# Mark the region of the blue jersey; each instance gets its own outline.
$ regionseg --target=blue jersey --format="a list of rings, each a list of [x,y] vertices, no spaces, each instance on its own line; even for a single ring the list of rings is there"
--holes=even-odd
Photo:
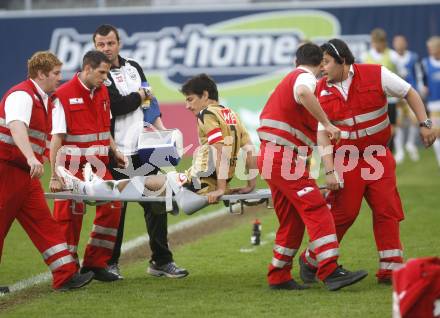
[[[418,85],[420,72],[420,67],[418,59],[418,55],[415,53],[410,51],[406,51],[404,55],[395,54],[395,62],[397,70],[398,75],[410,84],[413,88],[418,89]]]
[[[404,66],[407,72],[407,74],[404,78],[407,82],[411,84],[412,87],[417,89],[417,80],[416,69],[416,65],[418,62],[418,57],[416,53],[408,51],[409,57],[408,61],[406,62]]]
[[[438,61],[437,65],[432,64],[432,58],[428,57],[424,58],[422,62],[426,80],[425,86],[426,84],[429,90],[428,99],[429,102],[440,101],[440,61]]]

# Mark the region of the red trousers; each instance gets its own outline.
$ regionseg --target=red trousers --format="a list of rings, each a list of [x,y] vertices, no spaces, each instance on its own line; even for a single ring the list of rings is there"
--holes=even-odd
[[[436,257],[410,259],[402,268],[398,269],[393,272],[393,318],[418,318],[420,317],[429,318],[440,317],[440,258]]]
[[[261,174],[270,187],[274,206],[280,225],[276,235],[272,261],[269,266],[268,277],[269,284],[279,284],[291,279],[292,260],[300,246],[303,238],[305,228],[308,233],[313,249],[319,259],[317,277],[322,280],[332,273],[337,268],[338,246],[333,219],[329,210],[314,180],[310,178],[306,168],[296,176],[292,176],[306,166],[302,159],[297,162],[296,154],[289,148],[262,141],[257,163]]]
[[[120,218],[121,206],[120,202],[111,202],[96,207],[96,214],[93,226],[87,246],[84,254],[83,267],[105,268],[112,255],[113,250],[116,239]],[[71,200],[56,200],[54,204],[54,218],[58,223],[64,234],[70,250],[78,261],[77,249],[81,231],[85,205],[76,203]],[[107,170],[103,179],[108,180],[112,179],[110,172]],[[77,171],[76,177],[83,179],[81,171]],[[72,204],[76,208],[72,212]]]
[[[4,240],[14,220],[17,219],[41,254],[45,262],[49,267],[53,276],[53,287],[58,288],[71,278],[77,271],[78,267],[67,246],[66,241],[57,224],[53,219],[44,197],[44,192],[39,179],[30,179],[29,172],[0,160],[0,257],[1,257]]]
[[[337,191],[333,191],[326,197],[334,218],[339,243],[358,215],[364,197],[372,210],[374,235],[379,256],[379,268],[376,276],[380,279],[391,279],[392,270],[399,267],[403,260],[403,254],[399,231],[399,222],[404,219],[402,206],[396,183],[395,168],[395,162],[391,152],[387,148],[385,156],[363,157],[359,158],[358,164],[351,170],[341,174],[344,182],[344,188]],[[315,266],[313,252],[307,251],[311,255],[304,257],[310,265]],[[347,165],[348,157],[339,161]],[[335,158],[335,170],[340,170],[336,163]]]

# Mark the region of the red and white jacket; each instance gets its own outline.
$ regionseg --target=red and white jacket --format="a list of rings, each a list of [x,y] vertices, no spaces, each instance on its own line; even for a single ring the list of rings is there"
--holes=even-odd
[[[411,259],[401,268],[393,271],[393,318],[420,318],[418,317],[429,318],[440,317],[440,258],[436,257],[428,257],[426,258]]]
[[[279,145],[290,147],[297,152],[299,147],[308,147],[308,154],[312,152],[312,148],[316,143],[316,138],[318,122],[308,111],[305,107],[297,103],[294,98],[293,87],[298,76],[307,71],[300,69],[296,69],[287,75],[278,85],[268,100],[260,116],[260,126],[257,130],[260,139],[263,141],[273,142]]]
[[[58,98],[63,107],[65,115],[67,133],[63,143],[63,147],[59,149],[66,158],[66,167],[68,162],[73,161],[82,165],[88,160],[87,157],[96,157],[106,165],[108,164],[108,154],[110,143],[110,101],[107,87],[103,86],[96,88],[91,99],[90,91],[83,86],[76,74],[71,80],[59,87],[53,96],[54,99]]]
[[[47,142],[46,144],[47,137],[50,131],[50,114],[48,114],[44,105],[42,97],[39,94],[37,89],[30,79],[28,79],[18,84],[7,91],[0,103],[0,160],[6,161],[21,168],[28,170],[29,168],[26,158],[15,144],[10,131],[6,124],[5,103],[6,100],[9,95],[16,91],[23,91],[27,93],[31,96],[33,102],[31,118],[29,124],[28,131],[29,141],[37,159],[41,162],[43,162],[43,156],[46,150]],[[50,110],[51,105],[49,99],[48,110]]]
[[[338,143],[337,148],[344,145],[352,145],[357,146],[360,151],[371,145],[379,145],[386,146],[391,137],[391,127],[387,112],[388,106],[385,92],[383,90],[381,80],[381,65],[357,64],[353,64],[354,72],[353,79],[348,92],[347,101],[334,85],[329,86],[326,77],[322,78],[318,83],[316,93],[322,107],[331,122],[341,130],[341,141]]]

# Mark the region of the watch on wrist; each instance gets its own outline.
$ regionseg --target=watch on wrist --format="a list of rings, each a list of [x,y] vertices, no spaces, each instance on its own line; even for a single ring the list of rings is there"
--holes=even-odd
[[[419,123],[420,128],[421,127],[424,127],[430,129],[432,128],[432,120],[428,118],[429,119],[427,119],[424,121]]]

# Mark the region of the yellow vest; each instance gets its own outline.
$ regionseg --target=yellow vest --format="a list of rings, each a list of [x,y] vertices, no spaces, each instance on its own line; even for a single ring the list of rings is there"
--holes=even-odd
[[[395,64],[392,62],[391,57],[391,52],[389,48],[386,48],[382,55],[380,59],[374,59],[369,50],[366,55],[365,63],[370,64],[379,64],[386,67],[387,68],[394,73],[396,73],[397,69]]]

